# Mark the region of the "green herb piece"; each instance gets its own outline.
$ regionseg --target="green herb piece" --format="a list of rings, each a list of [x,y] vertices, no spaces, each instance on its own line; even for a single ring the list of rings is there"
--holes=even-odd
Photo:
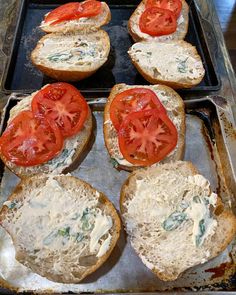
[[[184,60],[182,60],[178,58],[176,58],[176,60],[178,63],[177,70],[181,73],[186,73],[187,71],[187,67],[186,63],[188,59],[188,57]]]
[[[52,55],[51,55],[47,57],[48,60],[53,62],[64,61],[69,60],[73,55],[70,53],[57,53]]]
[[[182,212],[179,212],[175,211],[164,221],[162,225],[163,227],[166,231],[170,231],[175,229],[178,228],[187,217],[187,214]]]
[[[152,56],[152,52],[147,52],[148,57],[149,56]]]
[[[53,231],[47,236],[43,239],[43,243],[44,245],[48,245],[51,244],[52,240],[57,236],[57,231],[53,230],[55,231]]]
[[[114,168],[118,168],[119,166],[119,164],[116,159],[112,158],[110,160]]]
[[[11,202],[9,203],[11,204],[7,204],[7,206],[9,209],[13,209],[16,208],[17,204],[17,202],[13,201]]]
[[[81,233],[77,233],[76,238],[75,238],[77,242],[81,242],[84,238],[84,235]]]
[[[59,229],[58,231],[58,235],[65,237],[68,237],[70,232],[70,227],[65,227],[67,228]]]
[[[204,235],[206,230],[205,221],[203,218],[201,221],[200,219],[199,226],[199,232],[197,236],[196,237],[196,246],[200,246],[201,242],[202,242],[202,238]]]
[[[93,225],[89,223],[89,210],[87,207],[83,212],[83,214],[81,218],[82,224],[82,230],[84,231],[88,231],[92,229]]]
[[[193,202],[197,203],[201,203],[201,200],[199,196],[194,196],[193,198]]]

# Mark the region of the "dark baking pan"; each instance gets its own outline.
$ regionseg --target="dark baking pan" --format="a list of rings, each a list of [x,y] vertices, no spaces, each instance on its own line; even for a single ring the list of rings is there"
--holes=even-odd
[[[30,54],[36,45],[38,41],[44,34],[38,27],[44,16],[47,12],[60,5],[67,2],[57,0],[53,1],[27,0],[22,0],[22,7],[12,51],[9,60],[3,81],[3,92],[9,93],[14,91],[28,93],[40,88],[45,84],[54,82],[54,80],[44,75],[33,66],[30,60]],[[111,0],[107,2],[111,8],[112,18],[111,22],[104,28],[109,34],[111,42],[111,51],[107,63],[102,67],[91,77],[82,81],[74,83],[86,96],[95,97],[100,97],[109,93],[112,86],[118,83],[124,83],[132,85],[137,84],[143,85],[148,84],[140,75],[132,64],[128,56],[127,51],[133,42],[127,31],[127,22],[130,16],[140,1],[134,0],[124,1]],[[217,76],[210,53],[208,49],[207,42],[201,23],[202,20],[194,1],[188,0],[190,8],[190,15],[189,28],[186,40],[196,46],[198,51],[201,56],[206,72],[204,79],[199,85],[191,89],[182,91],[187,92],[206,91],[215,91],[220,89],[220,82]]]

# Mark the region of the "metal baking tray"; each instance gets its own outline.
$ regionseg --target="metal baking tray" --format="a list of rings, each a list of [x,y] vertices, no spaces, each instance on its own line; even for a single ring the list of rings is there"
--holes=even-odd
[[[159,280],[150,270],[145,267],[132,248],[126,234],[122,231],[121,236],[114,250],[108,260],[95,272],[77,285],[68,285],[51,282],[33,273],[14,260],[14,248],[9,237],[4,230],[0,228],[0,286],[25,291],[66,293],[71,292],[87,294],[102,293],[118,294],[123,293],[134,293],[161,292],[167,290],[182,292],[204,291],[208,294],[216,290],[227,291],[236,289],[236,243],[235,239],[224,252],[216,258],[202,265],[190,269],[180,278],[173,282],[164,282]],[[227,119],[228,113],[223,112],[208,99],[185,101],[186,111],[186,146],[184,159],[193,162],[204,176],[210,180],[213,190],[220,195],[225,205],[231,208],[236,214],[235,185],[235,172],[232,167],[230,155],[226,152],[225,140],[232,136],[234,144],[233,148],[236,152],[235,132],[231,122]],[[94,119],[94,137],[86,154],[79,167],[71,173],[86,181],[107,195],[119,212],[119,198],[120,188],[129,173],[124,171],[116,171],[104,146],[102,126],[103,126],[103,111],[105,99],[99,100],[89,100]],[[0,169],[1,190],[0,197],[0,206],[20,180],[1,164]],[[12,94],[4,110],[1,131],[5,128],[10,110],[20,98]]]
[[[44,75],[32,65],[30,58],[30,54],[36,45],[38,41],[44,34],[38,27],[44,16],[47,12],[64,3],[69,2],[58,0],[53,1],[31,0],[21,0],[22,4],[15,36],[11,53],[8,59],[2,85],[2,89],[6,94],[15,91],[23,93],[29,93],[40,88],[45,84],[54,82],[54,80]],[[137,71],[131,62],[128,56],[127,51],[133,42],[127,31],[127,21],[141,0],[108,0],[107,2],[111,8],[112,18],[111,22],[103,28],[109,33],[111,44],[111,50],[108,60],[105,65],[98,70],[96,74],[82,81],[74,83],[85,95],[92,97],[99,97],[107,95],[114,84],[120,83],[124,83],[132,85],[138,84],[143,85],[148,84]],[[203,61],[206,72],[204,79],[199,85],[191,89],[181,90],[184,92],[215,91],[220,89],[221,84],[217,75],[217,71],[207,45],[207,40],[209,40],[209,30],[214,35],[213,29],[210,23],[208,25],[208,38],[205,34],[202,25],[203,20],[193,0],[187,0],[190,7],[189,29],[185,40],[195,45]]]

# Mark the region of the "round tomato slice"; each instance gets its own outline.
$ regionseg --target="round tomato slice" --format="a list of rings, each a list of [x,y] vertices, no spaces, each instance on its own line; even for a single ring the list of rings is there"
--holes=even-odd
[[[142,166],[147,166],[158,162],[167,156],[176,146],[178,134],[175,126],[166,114],[155,109],[145,110],[129,114],[122,123],[118,133],[118,137],[120,150],[125,159],[130,163]]]
[[[93,0],[90,0],[79,3],[80,2],[71,2],[60,6],[49,13],[46,16],[44,20],[46,23],[49,22],[53,25],[67,20],[71,20],[78,19],[82,17],[91,17],[100,14],[101,10],[101,2],[99,1]]]
[[[119,129],[121,122],[125,119],[128,114],[142,110],[146,110],[155,108],[160,112],[166,112],[166,110],[160,101],[157,96],[152,90],[145,88],[139,88],[134,88],[126,90],[116,95],[111,104],[110,109],[110,114],[111,120],[116,130],[120,130]]]
[[[61,131],[64,138],[72,136],[76,134],[81,130],[88,115],[88,107],[87,103],[79,91],[74,87],[68,83],[58,82],[49,85],[40,90],[33,98],[31,105],[33,113],[37,115],[39,114],[56,122],[58,126]]]
[[[141,31],[152,36],[159,36],[171,34],[175,32],[177,28],[177,22],[174,13],[169,10],[160,8],[153,6],[155,7],[150,7],[145,10],[142,14],[139,20],[139,26]]]
[[[176,18],[178,18],[182,9],[182,1],[180,0],[147,0],[146,4],[146,8],[155,6],[161,8],[169,10],[173,12]]]
[[[41,117],[35,117],[31,111],[22,111],[12,120],[4,132],[0,139],[0,151],[6,159],[20,166],[32,166],[44,163],[55,157],[61,150],[63,146],[63,139],[60,131],[56,124]]]

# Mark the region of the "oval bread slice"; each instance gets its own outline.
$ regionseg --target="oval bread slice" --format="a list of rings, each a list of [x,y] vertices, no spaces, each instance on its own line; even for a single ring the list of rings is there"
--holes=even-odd
[[[189,16],[189,9],[188,5],[185,0],[182,0],[182,10],[178,19],[177,20],[177,30],[173,34],[161,36],[152,36],[148,34],[142,32],[139,27],[139,20],[142,13],[144,12],[145,8],[145,0],[143,0],[137,7],[131,16],[128,23],[128,29],[130,34],[135,42],[137,42],[143,40],[151,40],[163,42],[162,41],[176,40],[180,40],[184,39],[186,35],[188,30]]]
[[[46,23],[42,20],[40,27],[44,32],[48,33],[59,32],[64,32],[62,33],[73,31],[79,31],[85,29],[97,29],[104,25],[108,24],[111,18],[111,13],[109,7],[105,2],[101,2],[102,6],[102,11],[99,15],[91,17],[84,17],[77,20],[72,20],[66,21],[53,25]]]
[[[205,72],[200,56],[199,56],[195,47],[182,40],[180,41],[157,42],[153,41],[144,41],[136,43],[129,49],[128,53],[133,63],[141,75],[148,81],[153,84],[158,84],[160,83],[171,87],[175,89],[180,88],[190,88],[200,83],[204,76]]]
[[[77,283],[101,266],[108,258],[116,244],[119,237],[120,229],[120,221],[117,212],[112,204],[103,193],[97,191],[87,183],[74,177],[67,175],[59,175],[55,176],[42,174],[23,180],[16,188],[14,192],[5,203],[0,213],[0,223],[11,236],[13,241],[16,252],[16,258],[19,262],[28,267],[34,272],[52,281],[64,283]]]
[[[123,221],[127,232],[130,238],[131,244],[144,264],[158,276],[161,280],[170,281],[177,279],[185,270],[196,265],[204,263],[216,256],[225,249],[232,240],[236,232],[236,219],[233,213],[224,207],[219,197],[211,191],[209,182],[204,178],[190,162],[178,161],[174,163],[169,163],[136,171],[132,173],[122,187],[121,191],[120,204]]]
[[[78,81],[87,78],[93,74],[107,61],[110,50],[110,42],[108,34],[104,30],[92,31],[84,30],[79,32],[73,32],[65,34],[61,33],[54,33],[46,35],[39,40],[36,47],[31,54],[31,61],[38,69],[46,75],[57,80],[64,81]]]
[[[65,139],[63,149],[56,157],[49,161],[45,163],[40,165],[32,166],[27,167],[19,166],[7,160],[1,153],[0,156],[5,165],[14,173],[18,176],[22,178],[34,175],[40,173],[55,173],[57,174],[71,171],[78,162],[81,155],[84,151],[89,141],[92,134],[92,125],[93,127],[91,111],[89,109],[89,114],[84,124],[84,126],[79,133],[74,136]],[[7,124],[20,112],[24,110],[30,110],[33,97],[37,92],[32,94],[32,95],[25,97],[12,108],[10,113],[10,117]]]
[[[131,86],[124,84],[116,84],[112,89],[106,103],[104,113],[104,124],[103,128],[105,144],[110,156],[115,162],[116,168],[118,168],[129,171],[139,168],[139,167],[132,164],[125,160],[119,148],[117,132],[110,118],[110,107],[113,100],[117,94],[122,92],[128,89],[142,87],[147,88],[155,92],[155,93],[167,111],[168,116],[174,124],[178,132],[178,139],[177,144],[175,148],[166,158],[161,161],[162,163],[174,161],[182,159],[184,154],[185,138],[185,113],[183,100],[181,98],[174,90],[167,86],[161,85],[147,86],[137,85]]]

